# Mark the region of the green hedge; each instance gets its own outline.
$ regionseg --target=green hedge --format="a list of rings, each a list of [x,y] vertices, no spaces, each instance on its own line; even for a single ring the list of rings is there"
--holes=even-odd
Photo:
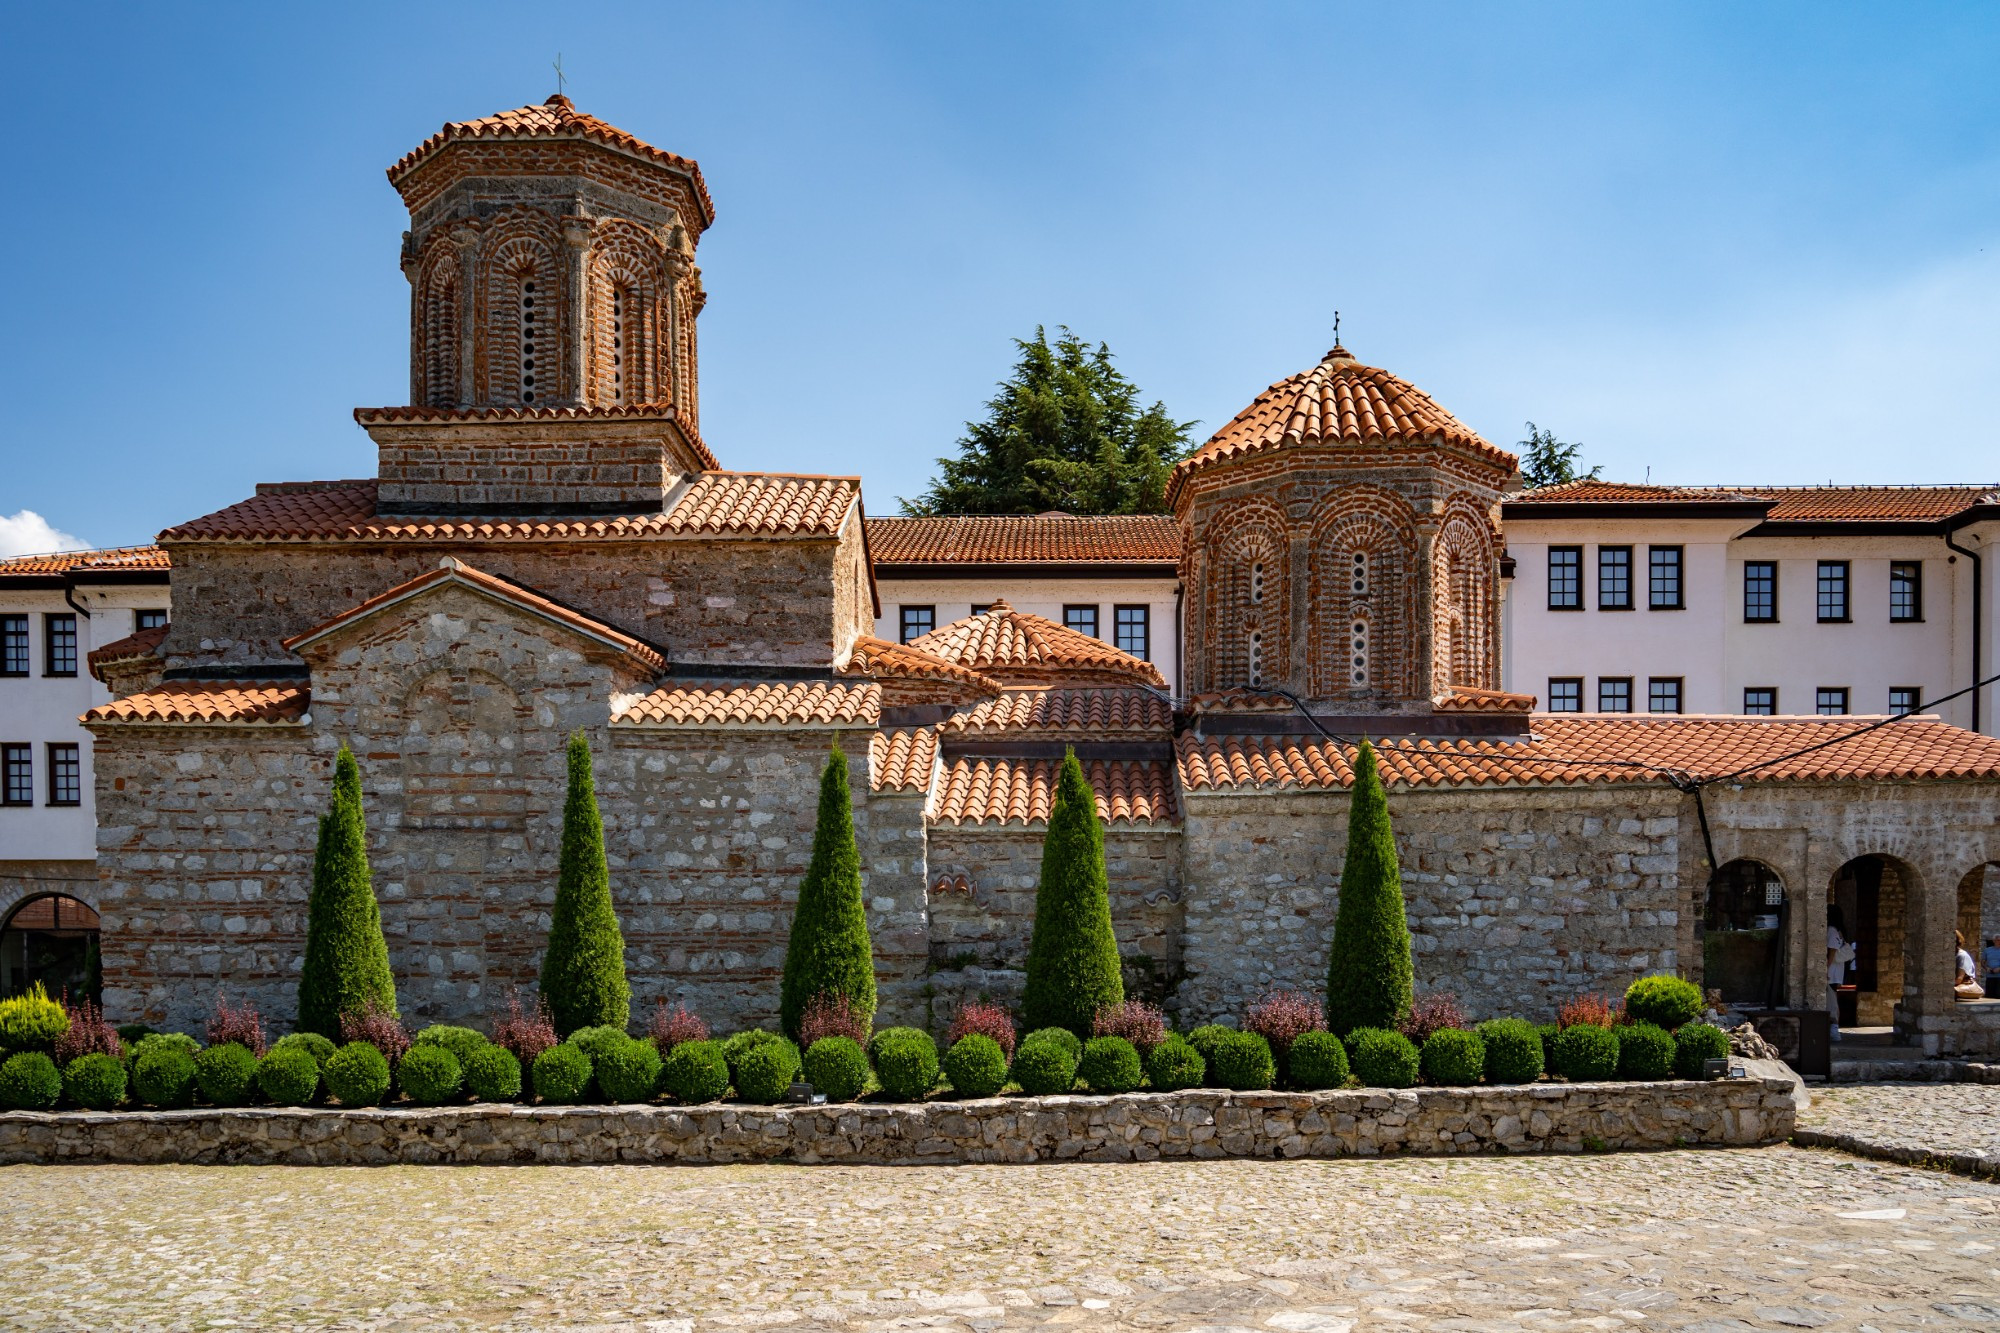
[[[1145,1078],[1137,1050],[1129,1040],[1115,1036],[1093,1037],[1085,1046],[1077,1068],[1077,1076],[1094,1094],[1114,1095],[1138,1090]]]
[[[681,1103],[690,1105],[714,1101],[724,1095],[731,1083],[731,1074],[720,1044],[709,1040],[679,1042],[663,1059],[659,1086]]]
[[[1259,1034],[1234,1031],[1214,1044],[1212,1057],[1207,1060],[1210,1081],[1230,1090],[1249,1091],[1272,1088],[1276,1078],[1276,1062],[1268,1041]]]
[[[397,1082],[410,1101],[421,1106],[439,1105],[458,1094],[464,1082],[463,1066],[451,1050],[442,1044],[411,1045],[397,1065]]]
[[[1619,1038],[1611,1029],[1589,1025],[1573,1025],[1559,1031],[1551,1046],[1551,1066],[1554,1072],[1571,1081],[1603,1081],[1615,1077],[1619,1061]]]
[[[579,1047],[566,1042],[547,1048],[537,1057],[532,1067],[534,1090],[542,1101],[554,1104],[573,1104],[583,1100],[593,1076],[593,1064],[589,1055]]]
[[[413,1045],[419,1046],[432,1045],[439,1046],[449,1051],[463,1068],[475,1053],[489,1044],[488,1039],[476,1030],[462,1026],[432,1025],[421,1030],[413,1039]]]
[[[326,1062],[321,1073],[329,1093],[345,1107],[362,1107],[379,1105],[388,1094],[391,1084],[391,1070],[387,1060],[378,1048],[366,1041],[354,1041],[341,1046]]]
[[[801,1071],[801,1059],[795,1045],[786,1039],[779,1038],[774,1041],[760,1042],[748,1048],[737,1062],[734,1079],[737,1095],[742,1100],[758,1104],[774,1104],[781,1101]]]
[[[282,1041],[272,1047],[258,1063],[256,1077],[258,1086],[266,1098],[275,1105],[295,1106],[310,1104],[318,1093],[321,1080],[320,1066],[309,1049],[300,1044],[286,1045]]]
[[[63,1090],[63,1079],[53,1060],[39,1050],[15,1053],[0,1064],[0,1107],[12,1110],[47,1110],[55,1105]]]
[[[1699,1017],[1706,1007],[1702,990],[1692,982],[1670,975],[1654,975],[1634,981],[1625,994],[1625,1013],[1631,1022],[1652,1024],[1670,1032]]]
[[[1458,1028],[1443,1028],[1431,1033],[1420,1050],[1420,1072],[1427,1082],[1440,1086],[1469,1086],[1479,1083],[1483,1077],[1486,1055],[1483,1041],[1476,1033]]]
[[[1717,1026],[1706,1023],[1687,1023],[1674,1032],[1675,1046],[1674,1071],[1680,1077],[1686,1079],[1702,1079],[1706,1077],[1704,1066],[1708,1059],[1727,1059],[1732,1054],[1728,1034]]]
[[[228,1042],[207,1048],[195,1058],[196,1078],[201,1094],[212,1104],[222,1107],[242,1106],[248,1102],[254,1089],[258,1060],[254,1053],[240,1043]]]
[[[161,1038],[180,1034],[158,1034],[144,1040],[133,1064],[132,1088],[136,1099],[147,1106],[163,1109],[183,1108],[192,1104],[196,1083],[196,1068],[193,1056],[180,1044],[161,1042]]]
[[[1406,1088],[1416,1084],[1420,1073],[1420,1053],[1413,1043],[1399,1032],[1380,1028],[1363,1027],[1351,1030],[1345,1037],[1353,1074],[1364,1087]]]
[[[1149,1082],[1156,1091],[1175,1091],[1202,1086],[1206,1076],[1206,1063],[1200,1052],[1184,1038],[1176,1034],[1171,1034],[1148,1054],[1146,1065]]]
[[[1326,1031],[1309,1031],[1294,1040],[1288,1055],[1288,1075],[1291,1086],[1308,1091],[1342,1088],[1350,1077],[1350,1066],[1345,1047],[1338,1037]]]
[[[986,1034],[971,1033],[957,1040],[943,1059],[943,1071],[958,1097],[970,1099],[986,1098],[996,1095],[1006,1083],[1008,1076],[1008,1060],[998,1042]]]
[[[1618,1029],[1618,1077],[1631,1080],[1658,1080],[1670,1077],[1673,1071],[1676,1044],[1672,1035],[1664,1029],[1652,1023],[1637,1023]]]
[[[520,1098],[523,1085],[522,1069],[518,1059],[512,1052],[500,1046],[489,1043],[472,1052],[463,1066],[466,1089],[477,1102],[510,1102]]]
[[[658,1084],[662,1061],[654,1044],[621,1035],[621,1040],[607,1044],[593,1058],[594,1076],[604,1099],[612,1104],[633,1104],[651,1102]]]
[[[124,1100],[129,1079],[121,1061],[107,1054],[93,1053],[73,1059],[63,1071],[62,1090],[70,1100],[88,1110],[105,1111],[118,1107]]]
[[[898,1100],[911,1101],[922,1100],[936,1085],[940,1070],[936,1044],[927,1032],[915,1029],[892,1030],[890,1038],[877,1044],[874,1065],[877,1079],[886,1095]]]
[[[1024,1092],[1033,1095],[1051,1095],[1067,1093],[1073,1089],[1076,1080],[1077,1058],[1064,1043],[1049,1039],[1036,1039],[1036,1033],[1021,1042],[1015,1053],[1010,1070],[1012,1078]]]
[[[1485,1079],[1492,1084],[1522,1084],[1536,1082],[1544,1071],[1544,1052],[1540,1035],[1535,1026],[1520,1018],[1491,1020],[1479,1024],[1476,1030],[1485,1046]]]
[[[871,1070],[865,1049],[851,1037],[829,1036],[816,1041],[803,1057],[803,1074],[806,1081],[833,1102],[851,1102],[865,1090]]]

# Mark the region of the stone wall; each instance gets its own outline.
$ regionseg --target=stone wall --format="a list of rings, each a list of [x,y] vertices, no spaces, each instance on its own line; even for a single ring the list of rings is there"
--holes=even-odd
[[[112,1113],[0,1113],[0,1163],[426,1164],[759,1162],[925,1164],[1368,1156],[1391,1154],[1535,1153],[1771,1144],[1789,1138],[1796,1121],[1789,1080],[1752,1080],[1709,1083],[1595,1084],[1311,1093],[1231,1093],[1208,1090],[1098,1098],[1060,1097],[887,1105],[530,1108],[492,1105],[424,1110],[289,1108]]]

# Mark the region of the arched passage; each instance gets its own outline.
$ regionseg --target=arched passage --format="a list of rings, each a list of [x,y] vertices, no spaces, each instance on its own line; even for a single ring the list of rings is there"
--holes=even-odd
[[[1989,954],[1988,949],[2000,949],[2000,863],[1986,863],[1967,872],[1960,880],[1957,892],[1956,927],[1973,957],[1988,998],[2000,998],[2000,973],[1993,972],[1991,963],[1997,955]]]
[[[100,1000],[99,914],[85,902],[67,895],[50,893],[30,897],[17,904],[0,926],[0,995],[16,995],[39,981],[50,996]]]
[[[1710,880],[1702,923],[1703,980],[1707,989],[1720,991],[1726,1004],[1781,1007],[1784,1001],[1784,937],[1789,924],[1788,899],[1782,880],[1771,867],[1751,858],[1739,858],[1720,866]]]
[[[1916,979],[1908,969],[1913,917],[1920,908],[1917,877],[1908,865],[1894,857],[1872,853],[1849,860],[1836,871],[1829,893],[1829,913],[1855,948],[1855,958],[1847,967],[1842,990],[1853,994],[1851,1013],[1844,993],[1841,1003],[1842,1026],[1887,1027],[1894,1023],[1897,1006],[1904,1001],[1907,986]]]

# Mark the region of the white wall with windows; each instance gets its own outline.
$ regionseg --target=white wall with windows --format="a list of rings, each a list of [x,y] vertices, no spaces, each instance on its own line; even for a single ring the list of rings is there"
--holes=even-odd
[[[897,579],[877,575],[881,611],[874,634],[891,642],[903,642],[974,613],[1001,598],[1020,611],[1038,615],[1107,642],[1154,663],[1171,686],[1178,688],[1177,580],[1170,578],[1041,579],[1002,571],[990,580],[946,579]]]

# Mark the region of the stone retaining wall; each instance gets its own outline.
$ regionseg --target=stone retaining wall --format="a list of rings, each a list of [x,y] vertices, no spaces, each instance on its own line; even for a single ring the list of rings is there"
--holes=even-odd
[[[802,1163],[953,1163],[1366,1156],[1389,1154],[1545,1153],[1702,1146],[1752,1146],[1785,1141],[1796,1127],[1790,1085],[1780,1079],[1708,1083],[1547,1084],[1497,1088],[1235,1093],[1208,1090],[1109,1097],[1009,1098],[907,1105],[530,1107],[495,1105],[426,1109],[251,1108],[117,1113],[0,1113],[0,1163],[467,1164],[727,1163],[784,1160]]]

